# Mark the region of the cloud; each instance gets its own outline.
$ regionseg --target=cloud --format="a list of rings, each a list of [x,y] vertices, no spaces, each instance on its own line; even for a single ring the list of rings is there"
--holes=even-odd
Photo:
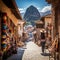
[[[19,10],[23,10],[25,8],[18,8]]]
[[[41,12],[46,12],[51,10],[51,5],[49,6],[45,6],[41,11],[41,8],[37,7],[38,11]],[[20,12],[21,13],[25,13],[26,9],[27,8],[18,8]]]
[[[51,6],[46,6],[40,11],[42,12],[46,12],[50,10],[51,10]]]
[[[18,8],[20,12],[21,13],[25,13],[25,8]]]
[[[40,13],[41,9],[40,7],[36,7]]]
[[[39,6],[37,9],[40,10]]]

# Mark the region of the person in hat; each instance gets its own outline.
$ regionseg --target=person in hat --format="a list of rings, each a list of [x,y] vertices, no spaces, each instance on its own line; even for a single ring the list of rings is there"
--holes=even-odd
[[[44,53],[45,45],[46,41],[45,32],[43,29],[40,36],[41,37],[41,41],[42,53]]]

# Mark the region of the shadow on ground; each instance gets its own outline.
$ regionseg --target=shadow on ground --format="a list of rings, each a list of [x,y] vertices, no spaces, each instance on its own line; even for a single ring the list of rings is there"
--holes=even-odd
[[[52,54],[48,53],[41,53],[41,55],[46,56],[50,56]]]
[[[23,54],[24,54],[24,50],[22,49],[21,51],[21,49],[16,53],[18,54],[15,54],[8,58],[7,60],[22,60]]]

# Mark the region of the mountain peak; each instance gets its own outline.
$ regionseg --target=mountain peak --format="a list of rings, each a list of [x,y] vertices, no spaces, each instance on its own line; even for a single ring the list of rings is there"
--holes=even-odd
[[[24,20],[32,22],[36,20],[39,20],[40,18],[41,17],[39,12],[37,8],[32,5],[28,7],[24,15]]]
[[[30,5],[29,8],[31,7],[36,8],[32,5]]]
[[[26,9],[35,9],[36,11],[37,8],[35,6],[31,5]]]

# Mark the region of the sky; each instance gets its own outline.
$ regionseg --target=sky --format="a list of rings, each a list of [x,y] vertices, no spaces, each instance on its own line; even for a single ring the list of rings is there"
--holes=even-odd
[[[51,5],[49,4],[44,0],[15,0],[17,4],[18,8],[20,11],[20,13],[25,13],[26,9],[31,5],[35,6],[39,11],[40,12],[45,12],[49,10],[51,10]]]

